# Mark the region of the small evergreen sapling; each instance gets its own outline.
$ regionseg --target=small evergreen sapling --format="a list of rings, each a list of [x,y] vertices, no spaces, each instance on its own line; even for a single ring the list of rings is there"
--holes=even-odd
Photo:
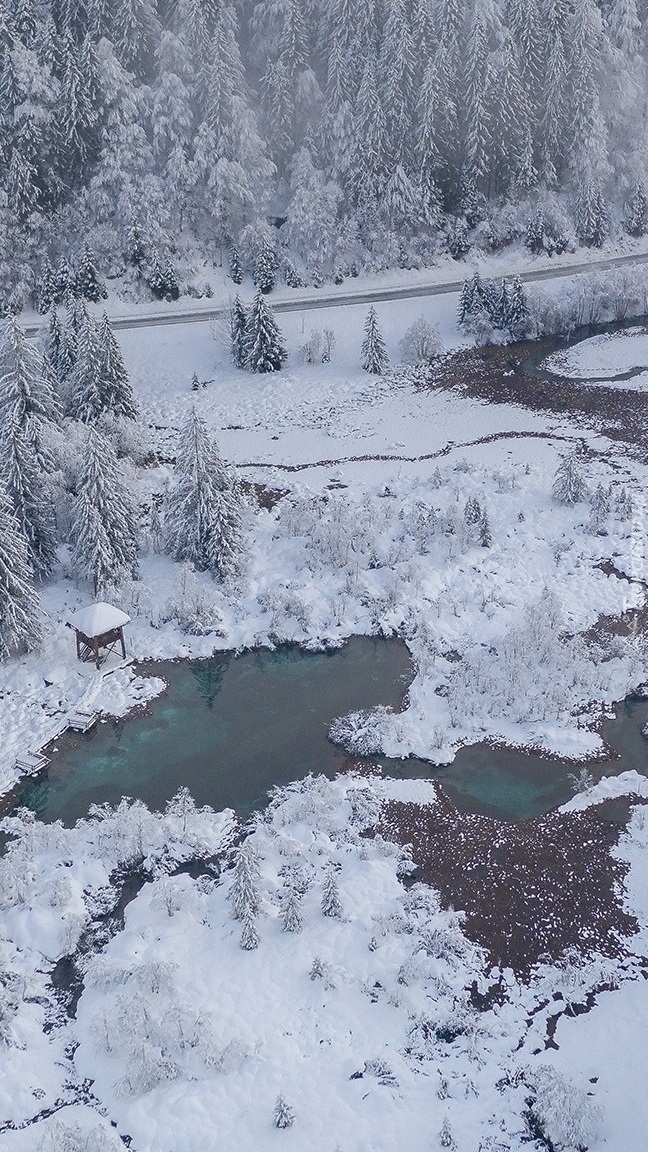
[[[339,895],[339,890],[335,873],[333,869],[329,868],[325,875],[321,907],[324,915],[333,918],[342,918],[342,907]]]
[[[283,892],[280,899],[280,916],[284,931],[289,932],[301,932],[304,922],[301,910],[301,899],[299,893],[291,887],[287,887]]]
[[[362,356],[362,368],[371,374],[382,375],[389,369],[389,358],[384,340],[378,328],[376,309],[371,305],[365,321],[364,330],[365,334],[361,350]]]
[[[275,1128],[284,1129],[291,1127],[295,1119],[295,1113],[285,1100],[284,1096],[281,1093],[277,1098],[274,1108],[273,1121]]]
[[[239,285],[243,283],[243,272],[239,252],[236,245],[232,245],[229,254],[229,266],[230,276],[234,284]]]
[[[230,314],[230,343],[232,360],[237,369],[246,367],[247,353],[246,332],[247,314],[238,294],[232,306]]]

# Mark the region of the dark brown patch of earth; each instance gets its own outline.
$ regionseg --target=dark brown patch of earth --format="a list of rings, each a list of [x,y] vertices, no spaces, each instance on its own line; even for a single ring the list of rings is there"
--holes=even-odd
[[[566,948],[576,948],[581,954],[598,953],[617,958],[625,954],[627,938],[638,931],[637,921],[622,908],[620,894],[628,866],[611,855],[624,828],[633,800],[609,801],[585,811],[563,814],[556,812],[514,825],[482,816],[460,813],[439,787],[437,803],[430,805],[392,801],[385,803],[377,832],[398,843],[411,845],[419,879],[438,890],[444,906],[465,913],[464,927],[468,937],[486,950],[493,965],[510,968],[524,978],[542,958],[557,960]]]
[[[540,344],[536,342],[516,343],[514,354],[511,348],[493,347],[463,350],[442,358],[428,373],[427,386],[459,389],[468,396],[493,403],[511,403],[561,418],[567,415],[576,422],[599,431],[608,437],[640,448],[643,457],[648,433],[648,407],[645,394],[630,390],[592,386],[560,376],[547,380],[525,373],[522,366],[530,355],[537,355]],[[553,350],[553,343],[547,340],[547,353]]]

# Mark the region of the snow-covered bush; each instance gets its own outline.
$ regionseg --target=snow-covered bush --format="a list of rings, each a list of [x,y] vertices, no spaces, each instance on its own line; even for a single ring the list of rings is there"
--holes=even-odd
[[[390,707],[380,705],[368,711],[359,710],[333,720],[329,728],[328,736],[333,743],[341,745],[352,755],[365,756],[376,755],[383,751],[384,734],[387,720],[394,714]]]
[[[427,364],[441,353],[443,346],[441,336],[437,325],[432,324],[421,314],[407,330],[399,343],[402,362],[410,364]]]
[[[598,1138],[600,1127],[600,1111],[592,1095],[568,1081],[555,1069],[548,1064],[526,1069],[526,1080],[535,1095],[529,1107],[529,1120],[532,1133],[550,1140],[557,1152],[580,1152]]]

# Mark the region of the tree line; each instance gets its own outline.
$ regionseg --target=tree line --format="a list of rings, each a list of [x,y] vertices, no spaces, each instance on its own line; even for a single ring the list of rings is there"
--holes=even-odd
[[[638,236],[648,228],[646,181],[645,40],[648,5],[641,0],[291,0],[17,0],[0,3],[0,304],[6,312],[22,307],[61,260],[81,259],[86,240],[109,275],[125,277],[126,290],[166,296],[197,285],[203,255],[228,258],[234,282],[249,273],[265,292],[279,275],[288,283],[315,283],[390,265],[420,266],[445,249],[460,257],[474,244],[496,247],[519,237],[533,248],[557,251],[572,241],[599,245],[622,214],[628,232]]]

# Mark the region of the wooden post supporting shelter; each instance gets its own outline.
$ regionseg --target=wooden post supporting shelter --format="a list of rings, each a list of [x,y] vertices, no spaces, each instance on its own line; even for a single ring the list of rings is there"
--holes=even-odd
[[[86,607],[73,615],[68,622],[75,632],[77,658],[84,661],[93,660],[98,668],[118,643],[121,647],[122,658],[126,655],[123,629],[130,621],[130,617],[119,609],[105,602],[97,602]]]

